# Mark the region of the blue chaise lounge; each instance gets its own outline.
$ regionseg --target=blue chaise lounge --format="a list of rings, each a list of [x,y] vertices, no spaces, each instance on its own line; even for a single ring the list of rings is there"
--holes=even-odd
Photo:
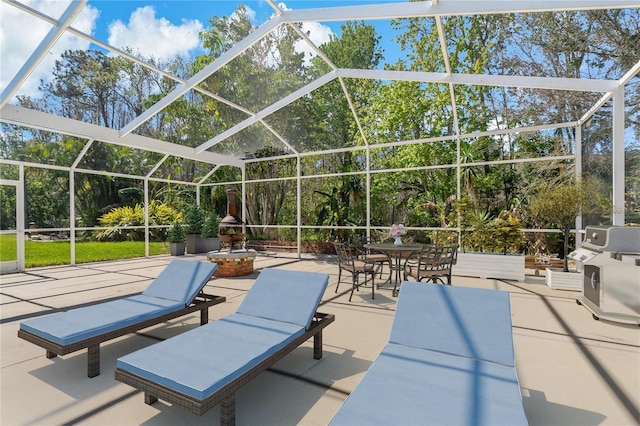
[[[46,349],[47,359],[88,348],[88,377],[94,377],[100,374],[100,343],[200,310],[202,325],[208,323],[208,308],[225,301],[226,297],[204,294],[203,288],[217,269],[216,263],[181,260],[173,260],[147,288],[142,294],[50,315],[21,323],[17,336]]]
[[[235,423],[235,391],[310,338],[314,336],[314,359],[322,358],[322,330],[334,320],[334,315],[315,312],[328,283],[328,275],[319,273],[291,271],[265,268],[259,275],[236,312],[206,325],[132,353],[118,359],[115,378],[144,392],[146,404],[154,404],[159,398],[199,415],[220,403],[220,424],[231,425]]]
[[[509,293],[492,290],[403,282],[388,343],[333,418],[330,425],[341,425],[523,425],[527,424],[515,367],[509,297]]]

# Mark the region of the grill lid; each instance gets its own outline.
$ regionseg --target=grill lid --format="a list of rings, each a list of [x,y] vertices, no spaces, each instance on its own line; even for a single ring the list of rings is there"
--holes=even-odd
[[[640,227],[610,226],[587,226],[585,230],[585,239],[581,246],[588,249],[598,251],[636,253],[640,253]]]

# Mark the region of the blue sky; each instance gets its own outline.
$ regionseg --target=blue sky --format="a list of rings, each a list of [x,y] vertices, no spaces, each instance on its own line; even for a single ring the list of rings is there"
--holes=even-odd
[[[146,56],[153,56],[159,59],[171,59],[177,55],[193,57],[203,52],[198,34],[209,26],[208,19],[213,16],[227,16],[237,9],[238,4],[243,3],[250,9],[255,25],[261,25],[275,12],[265,0],[234,1],[218,0],[89,0],[88,4],[74,22],[72,27],[119,48],[130,47]],[[0,86],[5,88],[50,29],[49,24],[0,1]],[[54,63],[66,49],[87,49],[93,47],[86,40],[66,35],[59,40],[32,75],[22,85],[19,94],[37,97],[39,82],[49,80]],[[285,7],[291,9],[346,6],[390,2],[390,0],[335,0],[313,1],[292,0],[284,3]],[[305,23],[303,29],[309,31],[311,40],[319,45],[327,41],[331,33],[338,34],[341,22]],[[17,0],[28,6],[57,19],[68,5],[70,0]],[[392,36],[388,21],[373,21],[385,41],[384,49],[387,62],[395,62],[398,50],[390,40]]]
[[[100,9],[100,14],[95,34],[98,38],[107,40],[109,36],[109,25],[116,21],[126,23],[138,10],[150,5],[154,10],[157,19],[165,18],[176,26],[181,26],[186,21],[198,21],[208,28],[208,19],[214,16],[228,16],[234,12],[240,3],[248,7],[254,15],[254,25],[260,25],[268,20],[274,13],[273,8],[263,0],[234,1],[206,0],[187,1],[175,0],[90,0],[89,4]],[[290,9],[302,9],[383,3],[388,3],[394,0],[326,0],[322,1],[302,0],[280,2]],[[382,35],[389,36],[392,32],[388,21],[376,21],[370,23],[375,25]],[[329,28],[334,34],[339,34],[341,22],[327,22],[320,25]],[[326,39],[327,29],[317,28],[314,41],[319,41]],[[314,38],[314,28],[309,28]]]

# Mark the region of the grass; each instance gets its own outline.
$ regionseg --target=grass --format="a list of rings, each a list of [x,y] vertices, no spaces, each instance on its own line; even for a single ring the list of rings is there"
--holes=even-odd
[[[75,248],[76,254],[76,263],[83,263],[144,257],[144,242],[136,242],[126,241],[124,242],[76,242]],[[33,267],[70,264],[70,241],[37,241],[25,240],[25,264],[27,268]],[[0,235],[0,261],[17,260],[16,235]],[[160,242],[150,242],[149,247],[149,255],[169,254],[169,244]]]

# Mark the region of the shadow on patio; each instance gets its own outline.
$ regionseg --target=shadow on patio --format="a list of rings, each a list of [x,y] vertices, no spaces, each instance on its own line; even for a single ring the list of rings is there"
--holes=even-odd
[[[2,276],[1,424],[218,424],[218,406],[200,417],[160,401],[152,406],[144,405],[142,394],[113,379],[116,358],[198,326],[198,313],[102,344],[102,374],[92,379],[86,377],[86,350],[53,359],[46,359],[43,349],[17,338],[18,323],[30,318],[134,294],[143,290],[172,258],[166,257],[64,267],[34,269],[27,273]],[[525,283],[454,276],[452,285],[496,289],[510,292],[517,371],[529,424],[621,425],[639,423],[640,377],[640,335],[637,327],[592,320],[590,312],[575,303],[576,292],[551,290],[540,277],[528,276]],[[353,301],[348,303],[350,286],[342,286],[339,294],[334,293],[338,270],[334,257],[310,256],[300,260],[280,256],[257,256],[254,274],[238,278],[215,278],[207,284],[206,292],[227,297],[227,302],[210,308],[210,322],[234,312],[262,267],[270,267],[330,273],[330,283],[322,302],[322,311],[335,314],[336,320],[324,333],[324,357],[316,362],[311,355],[312,343],[307,342],[240,390],[237,395],[237,424],[327,424],[387,342],[396,302],[389,287],[380,288],[374,301],[366,289],[354,294]],[[204,256],[190,256],[194,260],[204,260]],[[380,398],[385,398],[385,389],[380,389]]]

